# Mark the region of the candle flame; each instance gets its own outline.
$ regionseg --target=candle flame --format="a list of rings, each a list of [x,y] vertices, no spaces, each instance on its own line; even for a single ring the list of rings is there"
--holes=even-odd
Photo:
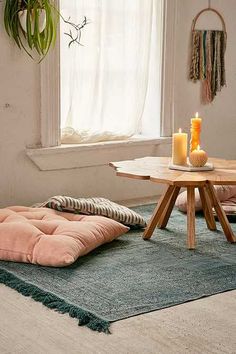
[[[180,127],[178,131],[180,133],[182,133],[182,129]]]
[[[200,145],[197,146],[197,151],[200,151]]]
[[[195,118],[198,118],[198,112],[195,113]]]

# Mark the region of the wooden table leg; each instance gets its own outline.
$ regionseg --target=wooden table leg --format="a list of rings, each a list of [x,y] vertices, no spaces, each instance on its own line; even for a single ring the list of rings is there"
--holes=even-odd
[[[217,229],[215,219],[212,210],[213,205],[212,204],[207,191],[207,189],[204,185],[204,187],[198,187],[201,200],[202,206],[202,207],[204,214],[206,220],[207,226],[210,230],[215,230]]]
[[[188,186],[187,189],[187,244],[189,249],[195,249],[195,187],[191,186]]]
[[[223,230],[226,237],[229,242],[234,243],[236,242],[236,239],[229,222],[225,213],[216,194],[215,189],[212,183],[208,181],[207,185],[208,191],[213,205],[219,220],[221,224]]]
[[[156,226],[160,219],[166,207],[169,202],[175,187],[171,185],[170,185],[160,199],[154,211],[150,221],[143,235],[143,239],[150,239]]]
[[[181,187],[175,186],[168,204],[167,205],[158,223],[158,227],[162,229],[166,227],[168,223],[171,213],[173,209]]]

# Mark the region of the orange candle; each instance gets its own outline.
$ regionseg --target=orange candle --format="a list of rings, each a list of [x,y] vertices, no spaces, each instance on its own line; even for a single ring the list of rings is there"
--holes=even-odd
[[[202,119],[198,117],[198,112],[197,112],[194,118],[191,119],[191,133],[190,148],[190,152],[197,149],[197,148],[200,144],[200,139],[201,127]]]

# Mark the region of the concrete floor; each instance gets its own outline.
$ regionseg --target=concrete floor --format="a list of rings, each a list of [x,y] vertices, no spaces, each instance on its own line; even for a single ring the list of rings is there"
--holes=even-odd
[[[11,289],[1,285],[0,290],[0,354],[7,354],[93,354],[204,354],[236,354],[236,291],[228,292],[169,308],[138,316],[114,323],[111,327],[112,335],[94,332],[86,328],[77,326],[77,321],[48,309],[41,304],[23,296]]]

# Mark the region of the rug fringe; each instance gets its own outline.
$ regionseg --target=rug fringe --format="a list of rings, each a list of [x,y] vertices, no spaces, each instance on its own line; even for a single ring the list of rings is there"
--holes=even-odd
[[[95,331],[102,332],[109,334],[111,333],[109,329],[110,325],[110,322],[100,318],[93,314],[85,310],[73,305],[68,303],[64,300],[51,293],[45,291],[32,284],[27,283],[23,280],[18,278],[14,275],[6,270],[0,269],[0,283],[4,284],[9,287],[15,290],[25,296],[28,296],[35,300],[35,301],[40,302],[45,306],[58,312],[62,314],[68,313],[70,317],[78,319],[79,321],[78,326],[85,326]]]

